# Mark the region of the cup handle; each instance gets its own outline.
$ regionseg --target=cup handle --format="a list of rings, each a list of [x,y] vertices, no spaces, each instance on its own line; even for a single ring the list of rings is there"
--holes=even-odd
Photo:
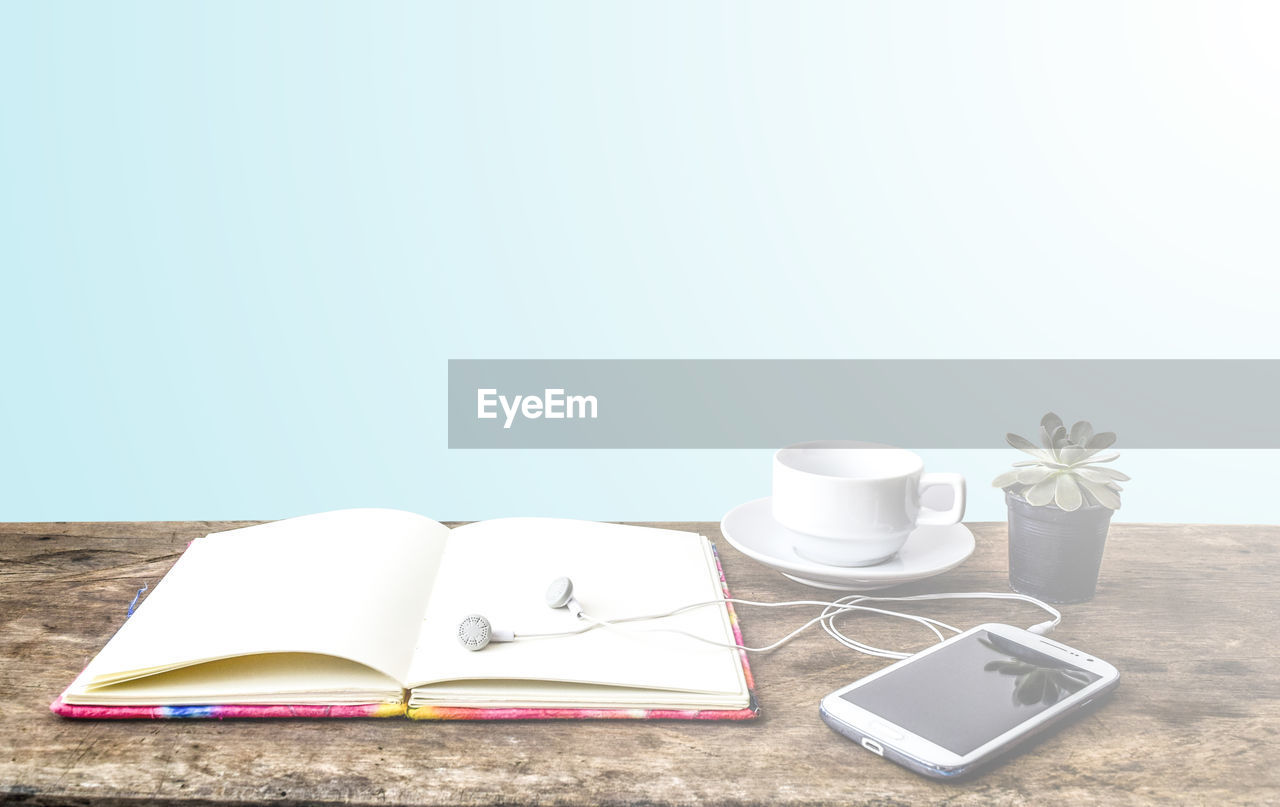
[[[936,526],[945,526],[959,523],[964,516],[966,501],[966,487],[963,475],[956,473],[926,473],[921,476],[919,487],[921,494],[928,488],[945,485],[953,490],[953,499],[950,509],[940,510],[922,506],[917,519],[917,525]]]

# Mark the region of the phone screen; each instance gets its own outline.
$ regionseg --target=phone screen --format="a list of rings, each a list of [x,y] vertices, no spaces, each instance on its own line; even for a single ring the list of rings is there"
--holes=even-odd
[[[851,690],[839,697],[960,756],[967,754],[1097,680],[1102,676],[1056,659],[988,631],[978,632]]]

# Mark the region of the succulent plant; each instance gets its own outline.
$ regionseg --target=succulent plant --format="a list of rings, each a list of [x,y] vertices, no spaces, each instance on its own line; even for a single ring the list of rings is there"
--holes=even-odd
[[[1119,454],[1099,454],[1114,443],[1117,436],[1111,432],[1094,433],[1092,426],[1086,421],[1078,421],[1068,430],[1059,416],[1050,412],[1041,420],[1040,435],[1042,447],[1025,438],[1011,433],[1006,435],[1008,444],[1032,456],[1035,460],[1014,462],[1014,469],[1001,474],[993,480],[993,485],[1020,496],[1033,506],[1047,506],[1053,504],[1065,511],[1074,511],[1085,505],[1100,505],[1112,510],[1120,509],[1120,482],[1129,480],[1128,476],[1111,468],[1099,466],[1117,459]]]

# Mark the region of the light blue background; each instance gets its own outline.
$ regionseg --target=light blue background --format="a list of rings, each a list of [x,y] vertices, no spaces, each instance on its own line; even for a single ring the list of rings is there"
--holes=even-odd
[[[447,520],[542,514],[608,519],[710,519],[769,490],[768,451],[447,451],[445,392],[447,358],[1280,357],[1280,47],[1280,9],[1272,3],[1199,3],[456,3],[5,3],[0,10],[0,269],[3,273],[0,520],[271,518],[352,505],[400,506]],[[1276,522],[1273,452],[1129,452],[1119,465],[1133,475],[1123,520]],[[1002,519],[1001,496],[985,484],[1015,456],[1011,451],[925,452],[932,470],[960,470],[971,479],[970,519]]]

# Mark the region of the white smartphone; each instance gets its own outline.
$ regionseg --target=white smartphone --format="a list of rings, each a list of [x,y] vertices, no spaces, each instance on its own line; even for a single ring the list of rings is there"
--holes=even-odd
[[[820,703],[820,715],[828,725],[866,749],[924,775],[944,779],[969,774],[1019,743],[1045,730],[1094,703],[1116,687],[1120,675],[1113,666],[1093,656],[1022,629],[1002,624],[986,624],[973,628],[827,695]]]

